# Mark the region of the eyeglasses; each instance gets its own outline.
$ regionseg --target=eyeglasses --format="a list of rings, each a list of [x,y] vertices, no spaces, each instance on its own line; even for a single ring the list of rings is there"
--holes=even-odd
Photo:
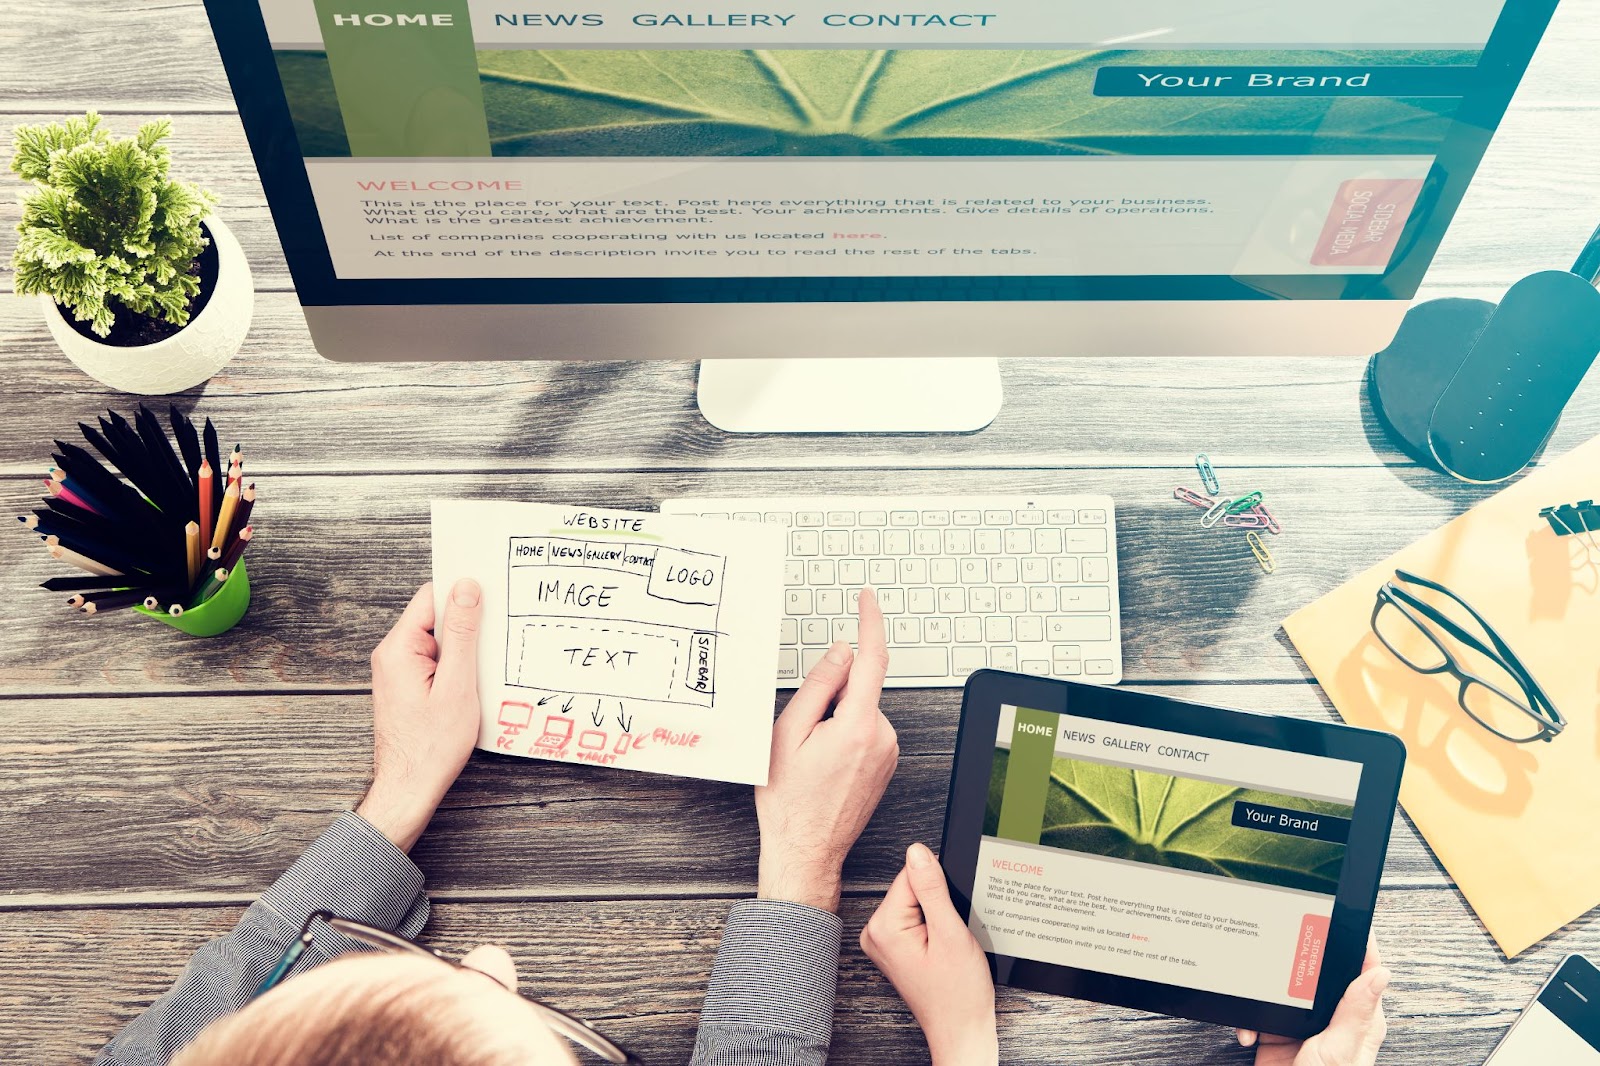
[[[299,936],[289,947],[279,962],[255,993],[257,998],[281,982],[312,941],[312,927],[319,920],[332,929],[389,953],[419,956],[439,961],[458,969],[472,969],[390,931],[335,916],[330,911],[311,912],[303,925]],[[605,1062],[633,1066],[644,1066],[643,1061],[594,1029],[587,1022],[531,997],[522,997],[557,1034],[595,1054]]]
[[[1474,721],[1493,734],[1516,744],[1551,740],[1565,728],[1567,722],[1510,647],[1472,607],[1444,585],[1397,568],[1394,581],[1386,582],[1378,591],[1370,628],[1391,654],[1411,669],[1424,674],[1448,673],[1459,681],[1458,704]],[[1400,584],[1426,588],[1449,598],[1464,611],[1482,632],[1480,637]],[[1445,643],[1445,635],[1480,656],[1510,679],[1499,684],[1466,668]],[[1416,640],[1418,632],[1427,643]]]

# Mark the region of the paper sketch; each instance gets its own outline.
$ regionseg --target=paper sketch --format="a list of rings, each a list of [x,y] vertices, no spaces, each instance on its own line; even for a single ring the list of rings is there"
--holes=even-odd
[[[510,754],[758,784],[765,783],[769,756],[781,591],[782,532],[759,524],[536,504],[437,500],[433,506],[434,579],[440,602],[455,579],[473,576],[485,590],[479,673],[483,718],[478,747]]]

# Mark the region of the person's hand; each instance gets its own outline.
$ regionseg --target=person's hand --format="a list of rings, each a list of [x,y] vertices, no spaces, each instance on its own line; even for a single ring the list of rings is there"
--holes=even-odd
[[[453,587],[442,626],[436,628],[432,584],[420,588],[386,637],[372,653],[374,725],[374,781],[356,811],[404,851],[408,851],[426,827],[437,806],[466,763],[478,736],[480,716],[477,682],[477,640],[481,617],[481,591],[475,581],[462,580]]]
[[[994,987],[986,955],[954,908],[942,868],[926,845],[915,843],[907,850],[907,861],[859,937],[863,951],[895,987],[924,1031],[934,1066],[991,1066],[999,1062]]]
[[[1387,1032],[1381,999],[1391,980],[1390,972],[1381,965],[1375,940],[1370,942],[1361,973],[1348,987],[1325,1030],[1303,1042],[1247,1030],[1239,1030],[1239,1042],[1245,1046],[1257,1045],[1256,1066],[1373,1066]]]
[[[775,724],[768,785],[754,790],[761,840],[758,889],[759,898],[787,900],[831,911],[838,908],[844,859],[869,820],[895,770],[899,750],[895,730],[879,710],[878,701],[889,661],[883,619],[874,591],[863,589],[859,605],[859,651],[853,655],[847,642],[836,642],[810,671]]]

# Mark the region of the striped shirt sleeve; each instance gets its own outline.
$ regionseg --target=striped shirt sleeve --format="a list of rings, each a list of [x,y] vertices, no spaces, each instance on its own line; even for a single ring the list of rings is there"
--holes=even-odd
[[[248,909],[235,928],[200,947],[172,987],[114,1037],[95,1060],[96,1066],[163,1066],[208,1023],[243,1006],[282,957],[309,913],[318,909],[415,938],[426,923],[430,907],[423,893],[424,875],[407,856],[360,816],[347,811]],[[337,955],[361,948],[357,942],[327,930],[318,933],[291,973],[298,974]]]
[[[843,925],[838,915],[804,905],[774,900],[750,900],[737,903],[729,914],[702,1012],[691,1066],[821,1066],[826,1060],[831,1034]]]

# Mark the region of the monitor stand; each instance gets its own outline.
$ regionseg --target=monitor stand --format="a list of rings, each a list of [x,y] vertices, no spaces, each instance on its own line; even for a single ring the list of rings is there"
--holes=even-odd
[[[865,433],[970,432],[984,428],[996,417],[1003,399],[997,358],[867,358],[710,359],[700,362],[697,392],[699,410],[711,425],[731,433]]]

